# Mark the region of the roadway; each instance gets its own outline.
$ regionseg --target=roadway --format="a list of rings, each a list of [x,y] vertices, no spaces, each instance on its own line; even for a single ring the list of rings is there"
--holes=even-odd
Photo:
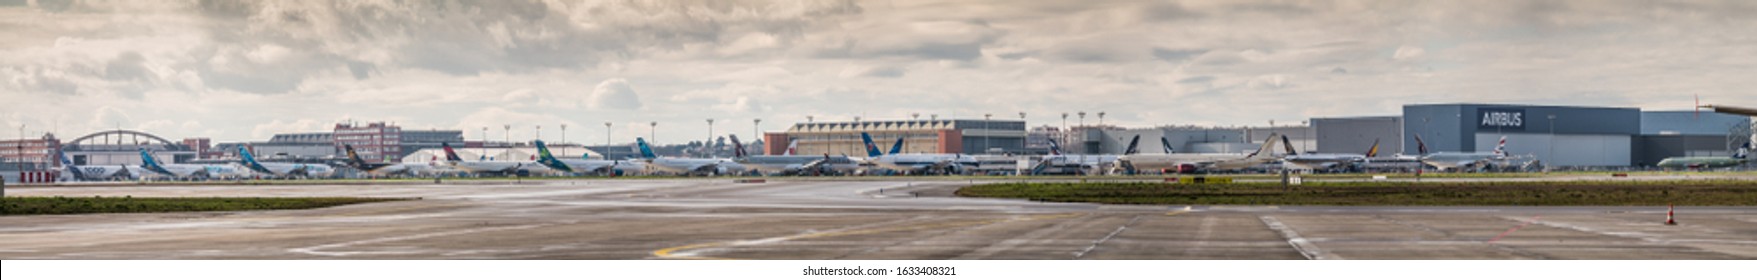
[[[967,181],[868,181],[772,180],[766,183],[734,183],[731,179],[671,180],[566,180],[453,184],[232,186],[77,186],[8,188],[8,196],[335,196],[418,197],[423,199],[304,210],[196,213],[121,214],[0,217],[0,259],[929,259],[1757,259],[1757,207],[1679,207],[1679,226],[1664,226],[1663,207],[1391,207],[1145,206],[1054,203],[953,197],[951,193]]]

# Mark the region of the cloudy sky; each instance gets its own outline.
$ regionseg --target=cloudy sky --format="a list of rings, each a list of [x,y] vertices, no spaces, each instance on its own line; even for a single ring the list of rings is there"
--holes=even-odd
[[[1105,122],[1124,125],[1188,124],[1257,125],[1326,116],[1395,115],[1407,103],[1488,102],[1642,107],[1651,110],[1685,110],[1698,94],[1706,103],[1757,104],[1757,1],[912,1],[488,1],[88,1],[0,0],[0,118],[10,139],[22,123],[30,132],[54,131],[66,138],[117,127],[144,130],[169,138],[210,137],[220,141],[260,140],[281,132],[324,131],[339,121],[391,121],[409,129],[462,129],[474,140],[486,125],[492,139],[501,139],[503,124],[514,124],[512,139],[529,139],[540,124],[546,139],[559,140],[557,125],[569,124],[569,140],[601,143],[609,121],[618,143],[648,132],[647,122],[656,121],[662,143],[706,138],[706,118],[718,119],[716,131],[749,135],[756,117],[771,131],[814,115],[819,120],[907,118],[910,113],[965,118],[1027,116],[1031,124],[1060,123],[1060,112],[1108,112]]]

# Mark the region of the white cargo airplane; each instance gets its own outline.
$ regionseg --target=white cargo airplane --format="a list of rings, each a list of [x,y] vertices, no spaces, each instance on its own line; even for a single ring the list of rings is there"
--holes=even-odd
[[[554,157],[543,141],[539,140],[534,142],[538,150],[538,158],[537,162],[553,170],[570,173],[586,173],[615,176],[613,175],[632,174],[643,172],[646,168],[644,162],[628,160],[596,160],[587,158],[575,159],[561,159]]]
[[[61,169],[63,175],[70,181],[79,181],[96,180],[100,181],[109,180],[126,180],[135,178],[135,172],[130,169],[138,169],[123,165],[106,166],[102,165],[75,165],[73,161],[62,152],[58,152],[62,164]]]
[[[1509,159],[1504,150],[1507,141],[1505,136],[1501,137],[1495,149],[1491,152],[1438,152],[1430,154],[1422,138],[1418,134],[1414,136],[1418,144],[1418,151],[1421,155],[1420,160],[1423,163],[1443,171],[1451,169],[1470,168],[1485,168],[1493,165],[1506,163]]]
[[[290,163],[284,163],[262,162],[257,161],[246,146],[241,145],[238,149],[238,153],[240,157],[240,164],[253,172],[262,173],[277,177],[285,178],[304,177],[328,177],[335,171],[329,166],[322,164]]]
[[[1315,170],[1332,168],[1344,164],[1363,163],[1377,156],[1379,144],[1379,140],[1376,139],[1365,154],[1331,153],[1311,153],[1303,154],[1296,152],[1283,134],[1283,142],[1287,151],[1287,155],[1282,158],[1283,163],[1298,168]]]
[[[185,164],[169,164],[161,163],[157,160],[145,149],[138,149],[142,159],[141,169],[156,174],[175,179],[198,179],[221,178],[240,178],[248,175],[243,170],[231,165]]]
[[[978,167],[981,163],[974,157],[969,155],[945,153],[922,153],[910,154],[896,153],[888,154],[882,153],[874,143],[870,135],[863,131],[861,135],[869,156],[861,161],[863,165],[876,166],[883,169],[909,174],[926,174],[930,173],[949,174],[962,174],[966,167]],[[897,152],[901,151],[897,148],[893,148]]]
[[[649,173],[659,172],[682,175],[692,175],[696,174],[713,175],[742,172],[745,168],[729,159],[719,158],[659,158],[644,139],[637,137],[637,148],[641,157],[646,163],[646,167]]]
[[[1116,165],[1120,169],[1128,174],[1133,174],[1140,170],[1159,170],[1169,173],[1180,173],[1226,171],[1236,171],[1274,161],[1278,159],[1273,153],[1273,147],[1277,141],[1281,141],[1279,133],[1271,133],[1260,148],[1255,152],[1248,154],[1218,153],[1208,153],[1198,154],[1192,153],[1182,154],[1178,153],[1156,154],[1131,154],[1118,157]]]

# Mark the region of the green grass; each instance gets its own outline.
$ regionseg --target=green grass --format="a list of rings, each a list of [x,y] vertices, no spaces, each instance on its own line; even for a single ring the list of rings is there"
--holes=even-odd
[[[405,200],[401,198],[308,197],[278,198],[257,197],[227,198],[216,197],[196,198],[179,197],[175,198],[93,197],[6,197],[0,200],[0,215],[50,215],[106,213],[150,213],[173,212],[309,209],[360,203]]]
[[[1693,181],[1600,181],[1522,182],[1420,183],[1394,182],[1332,182],[1312,183],[1285,189],[1278,183],[1177,184],[1113,182],[1073,183],[1007,183],[972,186],[956,191],[959,196],[1001,198],[1023,198],[1035,201],[1058,202],[1088,202],[1114,204],[1233,205],[1326,205],[1347,206],[1392,205],[1415,206],[1663,206],[1669,204],[1700,206],[1757,206],[1757,181],[1733,180],[1697,180]]]

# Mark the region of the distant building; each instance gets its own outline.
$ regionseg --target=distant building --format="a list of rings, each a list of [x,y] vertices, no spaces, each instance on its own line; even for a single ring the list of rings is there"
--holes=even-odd
[[[367,162],[389,162],[403,157],[402,148],[402,131],[400,127],[379,122],[375,122],[360,126],[349,124],[335,124],[333,132],[333,148],[339,151],[345,151],[345,145],[352,147],[361,159]]]
[[[888,151],[898,138],[904,138],[903,153],[928,153],[1001,154],[1005,153],[1022,154],[1029,152],[1025,146],[1026,137],[1025,122],[1018,120],[880,120],[882,121],[797,123],[784,132],[764,134],[764,141],[769,151],[785,151],[791,141],[798,141],[797,147],[798,154],[807,155],[825,154],[863,156],[867,154],[860,132],[869,133],[881,151]]]
[[[58,166],[58,160],[55,153],[61,148],[61,142],[52,134],[45,134],[39,138],[33,139],[22,139],[0,140],[0,162],[5,166],[0,166],[9,170],[22,167],[22,170],[40,170]]]

